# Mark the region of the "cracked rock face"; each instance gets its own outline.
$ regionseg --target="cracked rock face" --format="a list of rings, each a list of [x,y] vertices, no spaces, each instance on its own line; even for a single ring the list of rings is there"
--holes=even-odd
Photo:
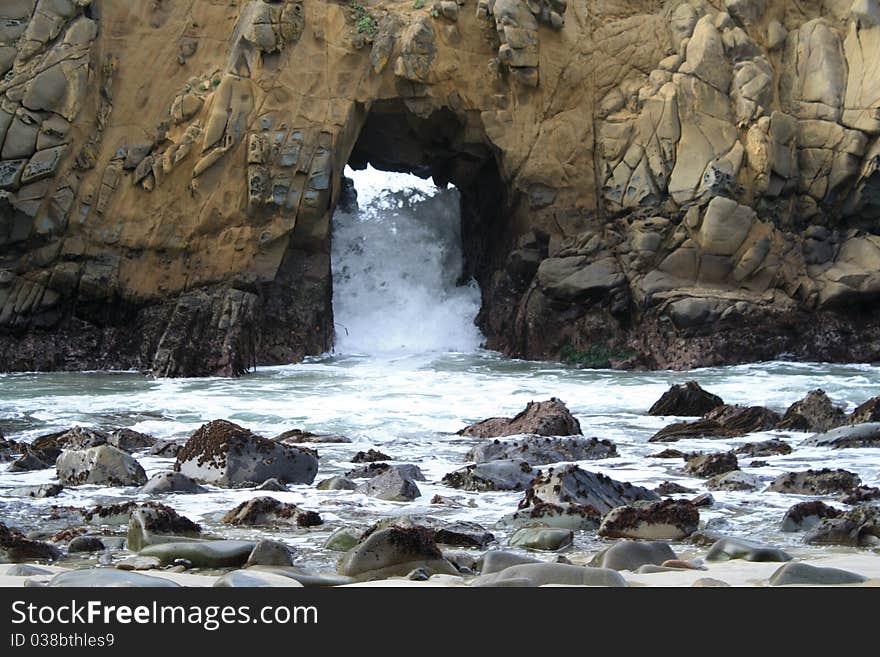
[[[609,0],[589,9],[560,0],[480,0],[475,7],[442,1],[428,5],[247,0],[191,4],[89,0],[12,0],[0,6],[0,370],[137,368],[168,376],[239,375],[256,365],[289,362],[328,350],[333,341],[329,236],[345,163],[411,171],[457,185],[462,197],[462,235],[467,271],[483,288],[483,308],[478,320],[490,347],[518,357],[560,359],[598,367],[686,368],[775,358],[781,354],[821,361],[877,361],[880,320],[872,305],[880,293],[880,75],[880,6],[876,0],[824,3],[742,0],[724,2]]]

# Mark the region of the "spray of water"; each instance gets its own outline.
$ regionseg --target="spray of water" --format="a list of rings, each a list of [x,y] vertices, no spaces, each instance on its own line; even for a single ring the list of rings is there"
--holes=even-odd
[[[461,249],[459,195],[454,188],[442,189],[412,176],[374,171],[354,172],[349,169],[345,174],[355,179],[360,209],[351,213],[339,210],[334,214],[332,257],[337,354],[376,354],[447,352],[470,352],[479,348],[483,336],[473,322],[480,307],[480,289],[474,280],[462,287],[456,284],[462,273],[463,259]]]

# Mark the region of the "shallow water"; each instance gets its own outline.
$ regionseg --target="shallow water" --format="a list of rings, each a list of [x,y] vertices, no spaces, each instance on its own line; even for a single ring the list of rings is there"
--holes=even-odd
[[[352,444],[317,445],[321,458],[317,481],[353,468],[350,459],[356,452],[374,447],[402,462],[417,463],[429,479],[418,484],[423,496],[410,503],[383,502],[349,491],[319,491],[313,486],[291,486],[290,492],[270,495],[320,512],[326,524],[313,529],[228,529],[214,515],[263,492],[215,489],[203,495],[170,495],[163,500],[187,516],[229,536],[267,534],[298,547],[304,562],[326,568],[336,556],[320,549],[325,538],[339,525],[365,526],[385,515],[417,514],[482,523],[504,543],[507,531],[491,527],[504,515],[514,510],[522,493],[467,493],[440,484],[443,475],[463,465],[466,451],[481,440],[454,435],[465,424],[494,415],[514,415],[529,401],[559,396],[580,421],[585,435],[614,440],[621,456],[613,459],[579,462],[579,466],[651,488],[668,479],[700,491],[703,481],[682,475],[679,461],[647,457],[670,445],[646,443],[650,436],[675,418],[649,417],[644,412],[672,384],[692,377],[729,403],[761,404],[780,411],[812,389],[820,387],[849,411],[866,398],[880,394],[880,367],[868,365],[835,365],[776,362],[682,372],[624,372],[576,369],[558,364],[516,361],[483,351],[474,353],[387,357],[365,356],[327,357],[292,366],[265,368],[243,379],[153,380],[136,373],[11,374],[0,376],[0,416],[10,438],[25,439],[77,424],[100,427],[125,426],[163,438],[184,439],[203,422],[226,417],[268,437],[292,428],[347,435]],[[743,469],[767,481],[785,471],[830,466],[855,471],[867,485],[880,485],[880,455],[876,449],[833,450],[798,446],[807,434],[768,432],[737,439],[679,441],[676,449],[718,451],[777,434],[796,447],[790,455],[767,457],[768,467],[748,468],[749,458],[740,459]],[[721,531],[796,549],[802,535],[778,532],[780,517],[800,497],[766,492],[715,492],[716,506],[701,510],[702,521]],[[9,487],[53,481],[54,470],[20,474],[0,473],[0,516],[27,529],[46,528],[40,518],[52,504],[79,506],[146,498],[135,490],[90,486],[66,489],[57,499],[21,500],[2,495]],[[172,466],[172,459],[139,456],[149,475]],[[575,549],[591,550],[599,545],[593,532],[580,532]],[[465,506],[457,508],[428,504],[435,493],[459,500]],[[822,553],[828,548],[803,548],[799,551]]]

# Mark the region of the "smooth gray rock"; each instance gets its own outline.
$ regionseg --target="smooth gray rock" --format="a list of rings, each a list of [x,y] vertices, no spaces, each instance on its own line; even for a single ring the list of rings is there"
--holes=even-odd
[[[666,561],[677,558],[676,554],[667,543],[657,541],[649,542],[626,540],[620,540],[613,545],[597,553],[590,562],[590,566],[610,569],[635,571],[641,566],[647,564],[660,565]]]
[[[417,568],[424,568],[432,573],[457,575],[458,572],[451,563],[444,559],[434,540],[433,531],[417,527],[390,527],[375,530],[342,557],[337,565],[337,572],[341,575],[363,580],[383,579],[394,576],[403,576]]]
[[[294,566],[294,557],[292,549],[286,544],[278,541],[264,539],[258,542],[247,559],[246,565],[248,567],[257,565],[266,566]]]
[[[243,587],[251,588],[258,587],[279,587],[302,588],[302,584],[294,579],[267,571],[249,570],[238,570],[232,571],[218,578],[213,585],[215,587],[232,587],[236,588]]]
[[[721,580],[715,578],[705,577],[696,580],[693,582],[692,587],[730,587],[730,584]]]
[[[760,479],[755,475],[738,470],[734,470],[713,476],[706,482],[706,486],[709,490],[722,491],[750,491],[759,489],[762,483]]]
[[[823,585],[836,585],[857,584],[865,582],[868,578],[856,573],[836,568],[818,567],[800,562],[790,562],[781,567],[772,574],[768,581],[771,586],[804,585],[818,586]]]
[[[191,563],[192,567],[201,568],[239,567],[245,564],[256,545],[255,541],[227,540],[204,540],[198,541],[165,543],[148,546],[140,551],[141,556],[158,558],[163,566],[172,564],[179,559],[183,559]]]
[[[738,559],[755,562],[776,562],[789,561],[793,558],[782,550],[751,541],[729,537],[720,539],[710,549],[706,556],[706,561],[724,561]]]
[[[316,487],[319,490],[356,490],[358,486],[357,483],[345,476],[333,476],[318,483]]]
[[[158,473],[147,481],[140,492],[152,494],[184,493],[189,494],[203,493],[208,491],[189,477],[179,472],[169,471]]]
[[[573,532],[567,529],[536,527],[523,527],[515,532],[508,541],[509,545],[533,550],[554,551],[560,550],[571,545],[573,541]]]
[[[507,490],[518,491],[525,490],[534,479],[534,472],[531,466],[524,460],[495,460],[467,466],[444,476],[442,482],[447,485],[458,489],[483,492],[490,491],[503,491]]]
[[[502,586],[515,580],[520,585],[525,585],[535,587],[549,585],[589,586],[622,587],[627,586],[625,579],[617,572],[609,569],[577,566],[573,565],[552,563],[531,563],[514,565],[492,574],[482,575],[472,580],[471,586]]]
[[[48,583],[48,587],[135,587],[139,588],[180,587],[177,583],[170,580],[114,568],[95,568],[68,571],[54,576]]]
[[[865,448],[880,447],[880,421],[849,426],[844,426],[822,433],[818,433],[803,441],[802,445],[826,447],[834,449],[853,448]]]
[[[336,574],[313,573],[298,568],[256,565],[247,567],[247,572],[264,572],[289,578],[295,580],[305,587],[327,587],[340,586],[357,582],[354,578],[341,576]]]
[[[53,571],[28,564],[14,564],[6,569],[5,575],[10,576],[17,576],[24,577],[54,575]]]
[[[540,563],[539,560],[524,556],[519,554],[497,550],[485,552],[477,562],[477,570],[483,575],[499,572],[511,566],[530,563]]]

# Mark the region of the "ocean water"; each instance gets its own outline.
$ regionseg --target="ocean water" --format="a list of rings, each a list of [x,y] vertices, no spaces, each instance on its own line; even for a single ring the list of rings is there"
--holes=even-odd
[[[721,451],[776,435],[796,448],[788,455],[762,458],[768,465],[750,468],[751,458],[740,458],[742,468],[768,483],[782,472],[836,466],[858,473],[865,485],[880,486],[880,449],[833,450],[799,446],[808,434],[770,431],[741,438],[685,440],[671,445],[646,442],[653,433],[678,418],[647,416],[646,411],[671,384],[693,379],[728,403],[766,406],[781,412],[812,389],[822,388],[847,411],[880,392],[880,366],[773,362],[681,372],[627,372],[579,369],[558,363],[516,361],[479,348],[480,336],[472,321],[480,305],[476,284],[457,285],[461,268],[455,190],[436,190],[429,182],[405,180],[408,191],[386,174],[368,171],[358,178],[361,212],[335,219],[334,247],[335,304],[338,340],[335,352],[294,365],[261,368],[245,378],[154,379],[137,372],[0,374],[0,426],[8,437],[22,441],[76,425],[105,428],[128,427],[164,439],[184,439],[205,422],[223,417],[268,437],[293,428],[346,435],[352,443],[316,445],[321,459],[316,482],[351,469],[353,454],[373,447],[389,454],[395,463],[416,463],[427,476],[418,499],[405,503],[379,501],[351,491],[318,491],[315,486],[298,485],[283,493],[214,488],[200,495],[175,494],[157,498],[216,533],[231,537],[268,536],[295,546],[301,564],[331,570],[338,555],[321,548],[327,536],[340,526],[364,527],[384,517],[425,514],[446,521],[469,521],[484,525],[504,547],[509,531],[494,524],[516,508],[521,492],[469,493],[443,485],[442,476],[465,465],[465,453],[482,440],[455,435],[464,425],[492,416],[513,416],[531,401],[560,397],[580,421],[584,434],[616,442],[618,458],[579,462],[580,467],[651,488],[670,480],[703,493],[705,482],[682,474],[682,461],[648,457],[669,446],[684,451]],[[759,540],[807,555],[832,549],[802,546],[802,535],[778,531],[785,509],[807,497],[760,492],[714,492],[715,506],[701,510],[701,524],[727,534]],[[10,487],[53,482],[54,469],[21,474],[0,471],[0,520],[35,532],[60,529],[47,520],[52,505],[87,506],[150,498],[135,489],[88,486],[65,489],[59,497],[37,501],[9,497]],[[325,524],[312,528],[229,528],[218,521],[220,515],[241,502],[263,494],[319,512]],[[577,532],[573,552],[590,552],[604,545],[594,532]],[[137,454],[149,476],[171,468],[173,459]],[[454,499],[460,506],[429,504],[435,494]],[[391,194],[382,190],[391,180],[397,186]],[[845,509],[830,496],[825,501]]]

